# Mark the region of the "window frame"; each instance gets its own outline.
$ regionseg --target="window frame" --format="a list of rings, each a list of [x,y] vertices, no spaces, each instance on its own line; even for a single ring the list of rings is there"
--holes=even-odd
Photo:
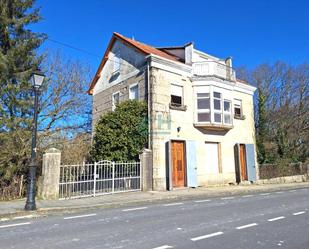
[[[213,115],[212,120],[214,124],[223,124],[223,116],[222,99],[223,99],[222,96],[223,94],[217,90],[213,90],[211,96],[212,96],[213,108]],[[220,110],[216,110],[214,106],[215,106],[215,100],[219,100],[220,102]],[[215,120],[215,116],[216,114],[220,114],[221,116],[221,120],[220,122],[216,122]],[[220,98],[214,96],[216,92],[220,94]]]
[[[231,125],[233,124],[232,119],[233,115],[232,114],[232,101],[228,99],[223,99],[223,118],[222,122],[223,121],[222,123],[225,125]],[[228,102],[230,106],[230,111],[225,111],[225,102]],[[225,120],[225,115],[229,115],[230,119],[230,123],[226,123]]]
[[[114,92],[112,95],[112,111],[114,111],[116,107],[116,105],[120,103],[120,91],[116,91],[118,92]],[[118,102],[119,103],[115,104],[115,100],[114,96],[115,96],[118,95]]]
[[[206,92],[202,93],[201,92],[197,92],[196,95],[196,110],[197,116],[196,114],[196,119],[198,123],[211,123],[211,99],[210,92]],[[209,109],[199,109],[198,106],[198,100],[200,99],[209,99]],[[209,114],[209,121],[199,121],[198,119],[198,115],[201,113],[205,113]],[[208,97],[198,97],[198,94],[208,94]]]
[[[170,106],[173,107],[177,107],[175,108],[183,107],[184,105],[184,86],[182,85],[171,83],[170,99]],[[172,88],[173,86],[178,87],[182,88],[181,89],[181,96],[175,95],[172,94]],[[172,96],[181,97],[181,104],[175,103],[172,102]]]
[[[119,51],[115,51],[113,58],[113,74],[114,74],[120,71],[120,65],[121,67],[120,58],[120,51],[118,50]]]
[[[238,119],[242,119],[244,117],[243,114],[242,100],[240,99],[234,99],[233,108],[233,114],[234,118]],[[240,115],[236,115],[235,111],[236,107],[236,105],[239,105],[240,113]],[[238,104],[239,103],[241,104]]]
[[[129,99],[132,100],[139,100],[140,99],[139,88],[139,84],[137,83],[133,83],[135,84],[131,84],[129,87]],[[132,96],[131,89],[135,87],[137,87],[137,98],[132,98]]]

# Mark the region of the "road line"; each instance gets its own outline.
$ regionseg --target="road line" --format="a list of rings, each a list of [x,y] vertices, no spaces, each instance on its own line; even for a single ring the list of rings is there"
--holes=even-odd
[[[92,213],[94,214],[89,214],[76,216],[66,217],[62,218],[65,220],[74,219],[88,217],[95,216],[98,214]]]
[[[32,215],[24,215],[26,216],[22,216],[14,217],[13,220],[22,219],[30,218],[34,218],[36,216]]]
[[[305,214],[307,212],[304,211],[299,212],[293,213],[294,216],[301,215],[301,214]]]
[[[296,192],[296,190],[291,190],[288,192]]]
[[[277,191],[277,192],[274,193],[280,194],[285,193],[281,191]]]
[[[256,223],[252,223],[250,224],[249,224],[237,227],[235,228],[239,230],[251,227],[259,225]]]
[[[121,211],[126,212],[132,211],[139,210],[147,209],[149,207],[138,207],[136,208],[125,209]]]
[[[268,219],[268,221],[271,221],[269,222],[280,220],[286,218],[283,216],[279,216],[281,217],[271,218],[273,219]]]
[[[170,206],[181,205],[184,203],[180,202],[178,203],[173,203],[165,204],[162,206]]]
[[[270,195],[270,193],[262,193],[259,195],[263,196]]]
[[[0,228],[5,228],[19,226],[28,225],[32,223],[29,222],[25,222],[27,223],[19,223],[4,225],[0,226]]]
[[[193,201],[196,203],[200,203],[212,201],[210,199],[206,199],[204,200],[199,200]]]
[[[225,200],[234,199],[236,197],[225,197],[221,198],[221,200]]]
[[[165,245],[158,247],[152,249],[166,249],[173,248],[173,247],[168,245]]]
[[[193,238],[191,238],[191,241],[196,241],[209,238],[221,235],[224,233],[220,231],[220,232],[213,233],[197,237]]]
[[[254,197],[252,196],[254,195],[245,195],[241,197],[245,198]]]

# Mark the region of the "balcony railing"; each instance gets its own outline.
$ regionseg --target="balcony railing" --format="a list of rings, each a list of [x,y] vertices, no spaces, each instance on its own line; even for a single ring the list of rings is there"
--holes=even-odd
[[[235,70],[232,68],[222,63],[214,61],[206,61],[202,62],[195,62],[193,65],[193,74],[197,76],[216,76],[225,79],[233,81],[236,81],[236,77]]]

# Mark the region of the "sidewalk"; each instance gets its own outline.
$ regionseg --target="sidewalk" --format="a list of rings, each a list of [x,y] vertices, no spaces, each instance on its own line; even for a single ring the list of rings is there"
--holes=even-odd
[[[208,198],[224,196],[239,195],[243,195],[251,193],[267,192],[300,188],[309,188],[309,182],[304,183],[295,183],[285,184],[251,185],[229,186],[211,187],[187,188],[170,191],[161,191],[137,192],[121,193],[110,195],[106,195],[94,197],[66,200],[36,200],[37,210],[29,212],[24,211],[25,199],[22,199],[10,201],[0,202],[0,221],[6,220],[12,218],[22,216],[41,216],[53,213],[75,212],[78,211],[100,208],[131,206],[142,204],[163,202],[167,202],[175,200],[184,200],[196,198]]]

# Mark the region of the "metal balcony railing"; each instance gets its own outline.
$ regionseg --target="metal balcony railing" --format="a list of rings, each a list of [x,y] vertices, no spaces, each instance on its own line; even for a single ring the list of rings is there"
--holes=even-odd
[[[202,62],[197,62],[193,63],[193,74],[197,76],[216,76],[225,79],[233,81],[236,81],[236,77],[235,70],[232,68],[222,63],[214,61],[206,61]]]

